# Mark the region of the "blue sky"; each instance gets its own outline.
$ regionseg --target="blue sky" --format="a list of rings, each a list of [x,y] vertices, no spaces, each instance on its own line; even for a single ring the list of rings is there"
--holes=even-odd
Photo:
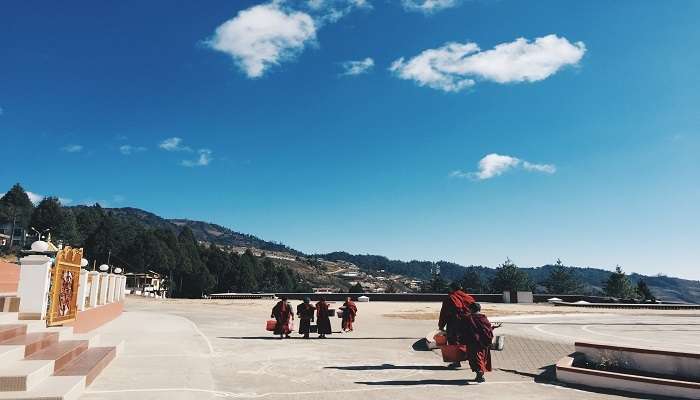
[[[612,268],[617,264],[629,271],[700,279],[700,157],[700,102],[698,1],[638,2],[387,0],[289,0],[273,2],[235,1],[5,2],[0,17],[0,143],[4,168],[0,169],[0,187],[18,182],[37,195],[56,195],[73,204],[99,202],[111,207],[134,206],[165,216],[207,220],[313,253],[336,250],[494,266],[508,257],[520,265],[538,266],[560,258],[568,264]]]

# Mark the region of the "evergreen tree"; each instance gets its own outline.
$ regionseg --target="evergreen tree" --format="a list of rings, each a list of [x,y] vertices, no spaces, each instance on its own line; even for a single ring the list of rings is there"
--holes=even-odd
[[[557,259],[557,261],[552,268],[550,273],[546,280],[543,283],[549,294],[581,294],[583,290],[583,286],[581,282],[575,274],[572,268],[565,267],[561,260]]]
[[[349,293],[364,293],[364,290],[360,283],[358,282],[349,289]]]
[[[470,293],[487,293],[486,286],[481,277],[478,271],[474,268],[469,268],[465,274],[461,281],[462,286],[464,290]]]
[[[623,299],[629,299],[634,297],[634,289],[629,279],[620,266],[617,266],[615,271],[609,277],[607,281],[604,285],[604,291],[607,296]]]
[[[246,250],[246,252],[241,256],[240,261],[238,285],[238,292],[252,292],[258,290],[258,283],[255,272],[257,263],[254,256],[250,250]]]
[[[639,298],[645,301],[657,302],[655,297],[652,293],[645,281],[646,280],[640,279],[637,283],[636,292]]]
[[[497,268],[494,276],[490,284],[491,287],[494,292],[499,293],[506,291],[529,291],[533,289],[533,285],[527,273],[518,268],[510,259],[508,259]]]
[[[78,244],[79,238],[75,216],[70,209],[63,208],[60,203],[58,198],[54,197],[46,197],[39,203],[33,211],[30,221],[30,226],[41,232],[50,230],[53,242],[61,241],[65,244],[74,246]]]
[[[14,236],[15,228],[20,227],[27,229],[34,206],[25,190],[17,182],[0,200],[0,222],[7,222],[11,224],[11,229],[10,236],[14,239],[18,239]]]

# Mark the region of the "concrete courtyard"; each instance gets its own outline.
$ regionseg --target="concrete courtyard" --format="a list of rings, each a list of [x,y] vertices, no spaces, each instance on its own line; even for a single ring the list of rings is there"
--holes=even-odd
[[[127,299],[125,313],[118,319],[99,329],[105,341],[125,340],[125,350],[87,390],[81,399],[212,399],[216,398],[315,399],[401,398],[406,399],[509,399],[602,399],[649,398],[621,393],[598,393],[551,383],[551,364],[573,351],[573,341],[590,341],[700,352],[700,312],[625,310],[587,310],[556,308],[550,305],[484,305],[491,320],[505,322],[496,334],[506,335],[506,351],[493,353],[495,371],[487,375],[487,384],[473,384],[473,373],[466,368],[448,371],[437,353],[413,350],[412,344],[436,328],[437,303],[358,303],[359,311],[355,333],[333,335],[326,340],[302,340],[295,334],[293,340],[279,340],[263,329],[274,301],[158,300],[131,297]],[[340,331],[338,318],[332,321],[335,331]]]

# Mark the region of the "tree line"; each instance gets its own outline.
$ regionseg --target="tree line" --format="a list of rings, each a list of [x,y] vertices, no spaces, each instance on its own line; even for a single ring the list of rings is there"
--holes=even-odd
[[[40,232],[50,232],[53,242],[84,248],[85,259],[98,266],[106,262],[134,273],[154,271],[167,278],[167,288],[171,297],[197,298],[205,294],[217,292],[306,292],[312,290],[300,276],[287,267],[277,265],[269,258],[256,256],[249,250],[242,254],[227,252],[216,246],[198,243],[192,231],[187,226],[181,229],[149,228],[104,209],[98,204],[88,207],[63,207],[57,197],[45,197],[35,207],[21,186],[17,183],[0,200],[0,222],[12,222],[16,227],[33,228]]]

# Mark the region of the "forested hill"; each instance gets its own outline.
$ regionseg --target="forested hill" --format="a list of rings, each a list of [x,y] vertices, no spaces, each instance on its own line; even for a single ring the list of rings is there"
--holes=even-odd
[[[464,266],[454,263],[442,261],[435,263],[424,261],[407,261],[391,260],[384,256],[372,255],[353,255],[346,252],[334,252],[323,254],[316,254],[315,257],[331,260],[338,260],[350,262],[367,271],[373,271],[384,270],[388,272],[409,276],[424,280],[431,280],[431,272],[435,265],[440,267],[441,277],[447,281],[460,280],[469,272],[476,272],[485,285],[495,276],[496,268],[480,266]],[[634,285],[643,278],[656,297],[663,300],[696,303],[700,303],[700,282],[696,281],[664,276],[648,276],[632,273],[629,278]],[[603,285],[613,272],[601,268],[579,267],[571,267],[575,277],[583,283],[583,290],[588,294],[602,294]],[[536,291],[544,290],[539,284],[546,280],[554,266],[549,265],[538,267],[521,267],[536,285]]]
[[[196,240],[226,246],[245,248],[249,247],[265,251],[285,252],[295,256],[306,256],[302,253],[283,244],[264,240],[252,235],[237,232],[219,225],[205,222],[182,219],[165,219],[146,211],[134,208],[110,208],[104,210],[113,214],[129,224],[134,224],[149,228],[171,230],[176,234],[185,226],[189,227],[194,234]],[[409,261],[392,260],[381,255],[355,255],[344,252],[323,253],[310,256],[331,261],[342,261],[351,262],[366,271],[384,270],[390,273],[398,274],[423,280],[429,280],[434,265],[439,265],[442,279],[448,281],[461,280],[467,272],[476,272],[486,285],[495,275],[495,267],[475,266],[464,266],[454,263],[443,261],[435,263],[415,260]],[[680,301],[700,303],[700,282],[663,276],[646,276],[632,273],[629,277],[634,284],[640,279],[644,279],[653,292],[658,298],[671,301]],[[607,269],[572,267],[575,275],[583,284],[584,291],[589,294],[600,294],[604,283],[612,273]],[[553,265],[546,265],[541,267],[530,267],[520,266],[535,284],[543,282],[549,275]],[[542,286],[537,285],[536,290],[541,290]],[[84,208],[82,205],[74,208]]]
[[[127,208],[104,208],[104,210],[119,218],[123,221],[128,223],[140,225],[145,228],[158,229],[167,229],[177,233],[185,226],[190,228],[198,241],[206,242],[224,246],[249,247],[269,251],[276,251],[285,252],[296,255],[301,255],[301,253],[288,247],[281,243],[266,241],[252,235],[240,233],[218,225],[201,221],[194,221],[186,219],[166,219],[150,212],[135,208],[125,207]],[[85,209],[89,207],[85,206],[76,206],[70,208],[81,209]]]

